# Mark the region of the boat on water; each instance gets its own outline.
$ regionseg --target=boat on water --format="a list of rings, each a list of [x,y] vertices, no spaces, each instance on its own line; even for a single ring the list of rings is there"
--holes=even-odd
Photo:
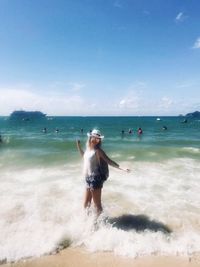
[[[35,119],[33,120],[37,119],[41,119],[46,118],[46,114],[45,114],[40,111],[27,111],[22,110],[18,111],[14,111],[10,114],[9,118],[12,120],[16,120],[29,121]]]

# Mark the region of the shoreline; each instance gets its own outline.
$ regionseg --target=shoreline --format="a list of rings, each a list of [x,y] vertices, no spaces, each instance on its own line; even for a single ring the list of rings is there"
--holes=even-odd
[[[98,252],[92,253],[82,248],[67,248],[54,255],[46,255],[36,258],[31,258],[18,261],[13,263],[9,263],[1,264],[1,267],[81,267],[119,267],[172,267],[176,266],[187,267],[200,267],[200,253],[189,256],[173,256],[175,255],[167,256],[154,255],[148,256],[142,256],[137,258],[133,258],[117,255],[111,252]]]

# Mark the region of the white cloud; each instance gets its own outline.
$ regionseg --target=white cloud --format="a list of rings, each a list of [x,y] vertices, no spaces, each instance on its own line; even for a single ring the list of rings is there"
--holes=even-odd
[[[171,108],[171,107],[174,103],[175,102],[171,99],[165,96],[163,97],[162,97],[160,101],[159,108],[167,110]]]
[[[122,110],[127,110],[127,108],[130,112],[130,110],[133,111],[138,109],[140,102],[140,98],[137,92],[135,91],[131,91],[119,101],[119,108]]]
[[[176,88],[181,88],[179,89],[185,88],[189,88],[195,85],[195,82],[193,82],[187,81],[189,82],[185,81],[187,82],[178,83],[176,86]]]
[[[187,110],[190,110],[188,106],[187,105],[187,109],[186,108],[185,106],[187,101],[186,100],[181,102],[171,98],[167,96],[158,97],[151,95],[151,93],[146,90],[142,91],[133,91],[122,97],[118,104],[119,110],[118,112],[121,112],[122,115],[147,115],[145,116],[152,115],[158,116],[167,115],[177,115],[183,113]],[[190,107],[192,106],[191,104]]]
[[[193,46],[193,49],[199,49],[200,47],[200,37],[198,37]]]
[[[180,21],[183,15],[183,13],[182,12],[178,13],[178,14],[175,19],[177,20],[175,21]]]
[[[197,97],[194,96],[189,98],[185,95],[177,98],[173,98],[168,96],[157,94],[149,88],[147,86],[144,82],[136,82],[130,86],[125,90],[121,91],[125,93],[119,97],[119,95],[112,96],[104,94],[87,94],[80,95],[79,91],[65,90],[54,89],[50,87],[46,88],[42,91],[35,90],[32,86],[28,85],[3,88],[0,87],[0,115],[9,115],[14,110],[24,109],[25,110],[39,110],[49,115],[78,115],[82,116],[93,115],[156,115],[160,116],[163,115],[173,115],[184,114],[193,110],[194,109],[198,109],[199,105],[196,101]],[[75,88],[79,88],[79,84],[74,84]]]
[[[72,91],[77,92],[82,90],[86,85],[82,83],[76,82],[70,82],[64,81],[66,82],[60,81],[55,81],[51,83],[47,86],[52,89],[57,90]]]
[[[129,109],[133,110],[138,108],[139,104],[138,103],[139,99],[136,97],[128,97],[124,98],[120,101],[119,106],[122,109]]]
[[[30,106],[36,107],[38,103],[39,99],[38,99],[37,95],[36,95],[30,91],[25,89],[21,89],[3,88],[4,89],[0,89],[1,98],[0,99],[0,114],[6,115],[16,109],[29,109]]]
[[[71,85],[71,90],[75,92],[77,92],[84,88],[85,86],[85,84],[77,83],[69,83],[70,87]]]
[[[39,110],[50,115],[74,115],[85,114],[91,110],[90,105],[88,105],[82,97],[76,94],[69,94],[61,92],[57,92],[48,90],[48,93],[42,92],[35,92],[32,90],[24,88],[0,88],[0,96],[1,94],[0,103],[0,115],[6,115],[10,114],[14,110],[21,110],[19,109],[28,110]]]
[[[182,22],[184,21],[189,17],[185,15],[184,14],[183,12],[179,12],[176,17],[175,20],[177,22]]]

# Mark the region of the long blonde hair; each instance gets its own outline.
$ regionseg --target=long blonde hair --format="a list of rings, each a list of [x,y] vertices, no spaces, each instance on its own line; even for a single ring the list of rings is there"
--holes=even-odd
[[[86,149],[89,149],[91,146],[91,138],[93,137],[88,137],[86,144]],[[97,149],[101,148],[101,145],[102,143],[100,138],[99,141],[100,139],[99,143],[95,146],[95,149]]]

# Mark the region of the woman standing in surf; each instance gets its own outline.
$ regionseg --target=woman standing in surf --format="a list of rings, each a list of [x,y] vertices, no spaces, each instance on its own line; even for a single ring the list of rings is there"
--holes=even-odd
[[[105,167],[105,163],[120,170],[128,172],[131,170],[121,168],[118,164],[109,158],[106,154],[101,148],[101,143],[104,136],[102,136],[99,130],[95,129],[88,133],[88,139],[86,145],[86,151],[84,152],[81,147],[80,140],[77,140],[77,147],[80,153],[84,160],[84,175],[86,183],[86,188],[84,202],[84,208],[86,209],[90,207],[93,199],[96,210],[98,216],[102,211],[101,195],[104,181],[107,179],[108,173],[108,168],[106,171],[106,167],[101,168],[101,162],[104,162]],[[107,172],[106,174],[102,172]]]

